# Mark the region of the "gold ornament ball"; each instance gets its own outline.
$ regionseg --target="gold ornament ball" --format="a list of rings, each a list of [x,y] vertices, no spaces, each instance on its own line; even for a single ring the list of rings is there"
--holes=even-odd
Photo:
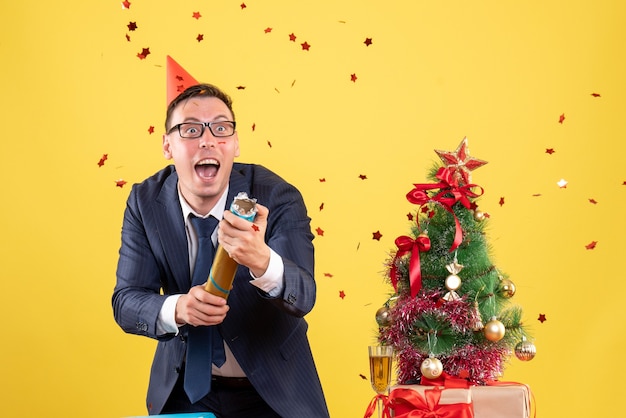
[[[443,367],[441,361],[434,357],[429,357],[422,362],[420,369],[423,376],[429,379],[435,379],[441,375],[443,371]]]
[[[476,209],[474,212],[474,219],[479,222],[483,221],[485,218],[485,213],[480,210]]]
[[[536,353],[536,349],[535,345],[531,342],[524,339],[515,346],[515,354],[518,359],[522,361],[530,361],[535,357]]]
[[[516,289],[515,285],[511,280],[507,279],[502,279],[500,283],[499,291],[500,295],[506,298],[510,298],[514,296]]]
[[[504,325],[500,321],[493,317],[485,326],[483,331],[485,336],[489,341],[496,342],[500,341],[504,337],[505,333],[505,329]]]
[[[455,274],[451,274],[446,278],[445,283],[446,288],[450,291],[454,291],[458,289],[461,285],[461,281],[460,277]]]
[[[375,316],[377,324],[381,327],[385,327],[391,325],[392,321],[392,317],[389,308],[388,308],[384,306],[377,310]]]

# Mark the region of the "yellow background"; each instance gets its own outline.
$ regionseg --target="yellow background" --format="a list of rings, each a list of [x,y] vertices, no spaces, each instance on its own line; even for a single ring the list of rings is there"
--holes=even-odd
[[[171,55],[198,80],[215,83],[233,95],[242,149],[240,161],[263,163],[302,189],[315,228],[325,231],[316,238],[318,303],[308,318],[312,345],[332,417],[361,417],[373,393],[368,382],[367,347],[377,335],[374,314],[389,295],[381,270],[396,237],[410,230],[406,214],[415,209],[404,198],[415,182],[423,182],[436,157],[433,149],[454,150],[467,135],[472,155],[490,162],[473,173],[473,180],[486,190],[478,204],[491,215],[488,231],[495,264],[517,284],[516,303],[522,306],[539,354],[526,364],[513,357],[503,379],[528,383],[534,391],[538,417],[619,416],[623,414],[625,324],[622,256],[624,247],[626,187],[624,126],[626,6],[618,0],[490,1],[245,1],[193,1],[135,0],[127,10],[117,1],[3,1],[0,7],[0,83],[2,211],[1,279],[3,336],[0,350],[1,378],[0,403],[3,416],[119,417],[145,414],[144,398],[155,341],[122,333],[113,320],[110,306],[124,204],[132,183],[139,182],[166,164],[160,150],[165,104],[165,56]],[[151,50],[145,61],[136,57],[145,47]],[[96,165],[103,154],[109,154],[103,167]],[[559,179],[568,181],[567,189],[556,186]],[[139,27],[131,33],[126,26],[132,21]],[[541,312],[548,318],[543,324],[536,320]],[[129,183],[116,188],[119,178]],[[585,249],[594,240],[596,249]]]

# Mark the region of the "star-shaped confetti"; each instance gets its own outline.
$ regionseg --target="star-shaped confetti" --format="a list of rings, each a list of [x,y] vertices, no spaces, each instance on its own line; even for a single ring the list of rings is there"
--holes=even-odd
[[[142,60],[146,58],[150,53],[150,52],[149,48],[143,48],[141,52],[137,54],[137,57]]]
[[[126,0],[121,3],[123,9],[129,9],[131,5],[132,4],[128,1]]]
[[[99,167],[102,167],[107,159],[108,159],[108,154],[103,154],[103,155],[99,161],[98,164]]]
[[[364,43],[366,46],[370,46],[372,43],[372,38],[366,38],[364,42]]]
[[[465,184],[470,184],[471,180],[471,176],[470,172],[488,163],[486,161],[474,158],[470,156],[466,136],[461,142],[455,151],[449,151],[435,150],[435,151],[445,165],[456,173],[460,174]]]
[[[291,42],[295,42],[296,41],[296,37],[294,33],[290,33],[292,34],[289,34],[289,39]]]
[[[241,3],[240,7],[242,10],[246,8],[247,7],[245,3]]]
[[[342,300],[344,299],[346,295],[344,291],[342,290],[340,291],[339,292],[339,296]]]
[[[309,51],[310,47],[310,45],[305,40],[305,42],[301,44],[302,50],[304,50]]]
[[[270,33],[272,32],[272,28],[270,27],[266,27],[268,28],[264,29],[264,33]]]
[[[546,153],[550,155],[551,155],[556,151],[552,148],[547,148],[545,152]]]
[[[321,203],[320,207],[319,205],[319,209],[321,212],[324,208],[324,203]]]
[[[411,213],[409,213],[407,214],[407,218],[409,221],[413,221],[414,217],[415,216]]]
[[[150,126],[148,129],[148,133],[151,134],[155,133],[154,132],[154,128],[155,130],[154,126]]]
[[[356,82],[357,78],[356,74],[354,73],[350,75],[352,76],[350,77],[352,82]]]
[[[198,34],[196,38],[197,41],[200,42],[204,39],[203,36],[203,34]]]
[[[123,187],[127,182],[122,179],[115,181],[116,185],[116,187],[118,187],[123,188]]]
[[[592,250],[596,248],[597,242],[598,241],[593,241],[591,242],[584,247],[588,250]]]
[[[324,273],[324,277],[328,277],[331,278],[333,277],[333,274],[329,273]]]
[[[381,231],[377,231],[373,233],[373,239],[379,241],[382,236],[383,235],[379,232]]]
[[[325,178],[321,178],[320,177],[319,182],[326,182],[326,179]]]
[[[201,16],[200,12],[193,12],[193,13],[192,17],[196,19],[197,21]]]
[[[589,198],[588,201],[593,204],[597,204],[598,203],[595,199],[591,198]]]
[[[594,97],[600,97],[602,96],[598,93],[591,93],[591,96]]]
[[[367,176],[363,174],[360,174],[359,177],[361,180],[366,180],[367,178]]]
[[[561,124],[563,124],[563,123],[565,119],[565,117],[564,113],[559,116],[559,121],[557,121]]]
[[[324,230],[319,227],[317,229],[316,227],[316,232],[318,236],[323,236],[324,234]]]
[[[136,22],[129,22],[129,24],[127,26],[129,31],[135,31],[137,28]]]
[[[559,187],[560,188],[567,188],[567,186],[568,182],[564,179],[562,179],[558,181],[557,184]]]
[[[260,230],[260,229],[256,224],[252,224],[252,228],[255,232],[259,232]]]
[[[501,197],[499,201],[499,205],[502,206],[503,206],[505,202],[505,198],[503,197]]]
[[[538,319],[541,323],[542,323],[547,320],[546,315],[540,313]]]

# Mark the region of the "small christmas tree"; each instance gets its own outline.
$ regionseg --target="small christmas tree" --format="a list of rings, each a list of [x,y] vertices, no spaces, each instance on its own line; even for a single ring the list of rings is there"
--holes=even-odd
[[[387,263],[386,278],[396,291],[376,314],[380,343],[395,346],[399,384],[418,384],[422,378],[435,379],[445,371],[448,375],[464,378],[475,384],[483,385],[498,378],[503,372],[505,363],[513,351],[520,360],[531,360],[535,353],[535,346],[526,339],[526,331],[522,323],[522,310],[510,303],[515,291],[515,285],[491,262],[485,232],[488,215],[479,210],[475,200],[484,193],[481,187],[471,183],[470,172],[487,162],[469,156],[466,137],[454,152],[435,150],[445,165],[431,169],[430,178],[435,183],[417,184],[407,195],[407,199],[418,206],[411,229],[411,236],[399,236],[395,242],[397,246]]]

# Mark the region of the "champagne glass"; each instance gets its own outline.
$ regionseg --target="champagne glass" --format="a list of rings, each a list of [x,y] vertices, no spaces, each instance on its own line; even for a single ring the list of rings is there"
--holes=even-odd
[[[389,389],[391,381],[393,350],[393,346],[368,346],[370,366],[370,379],[372,387],[378,395],[383,395],[387,393]],[[378,417],[381,418],[381,409],[382,397],[378,397],[377,401]]]

